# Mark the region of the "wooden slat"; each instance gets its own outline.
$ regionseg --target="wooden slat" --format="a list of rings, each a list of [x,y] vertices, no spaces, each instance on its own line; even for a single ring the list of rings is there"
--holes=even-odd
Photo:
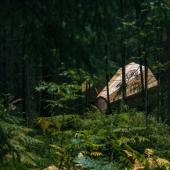
[[[133,107],[141,105],[142,107],[141,89],[142,91],[141,84],[140,65],[133,62],[125,66],[126,78],[126,88],[127,102],[130,107]],[[119,69],[117,72],[110,81],[109,84],[109,92],[110,100],[111,104],[121,99],[122,99],[121,88],[120,89],[122,82],[122,69]],[[154,96],[154,98],[151,94],[152,92],[155,96],[156,88],[154,87],[157,87],[158,83],[156,79],[150,70],[149,68],[148,71],[148,95],[148,102],[152,101],[152,97],[153,99],[157,98]],[[100,104],[101,100],[98,104],[98,99],[99,99],[103,98],[104,100],[103,101],[107,102],[107,95],[106,86],[100,93],[97,98],[97,105],[100,110],[105,110],[107,105],[107,104]],[[144,71],[145,73],[145,68],[146,67],[142,66],[142,70],[143,78],[145,81],[145,76]]]

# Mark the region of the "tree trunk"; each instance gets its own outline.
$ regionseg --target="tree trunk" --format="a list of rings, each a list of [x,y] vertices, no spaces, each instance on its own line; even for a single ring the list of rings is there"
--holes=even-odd
[[[82,116],[83,119],[84,117],[84,111],[83,104],[83,100],[81,96],[82,96],[82,90],[81,88],[78,92],[79,97],[77,99],[78,103],[77,101],[78,105],[78,112],[80,116]],[[82,82],[80,81],[78,83],[81,87]],[[90,91],[90,87],[89,85],[89,89]]]
[[[29,67],[28,62],[28,57],[27,59],[23,59],[22,77],[22,90],[23,106],[23,119],[26,120],[28,128],[29,126],[30,128],[31,123],[30,108],[30,99],[29,95],[30,97],[29,86],[29,77],[28,72],[29,68],[27,67]]]
[[[143,74],[142,65],[142,58],[141,58],[140,59],[140,69],[141,81],[141,85],[142,93],[141,91],[142,103],[143,108],[145,104],[145,95],[144,82]],[[139,51],[139,56],[141,57],[141,55],[140,48]]]
[[[2,89],[3,99],[4,99],[3,103],[6,108],[8,107],[8,94],[7,96],[8,92],[7,77],[7,60],[8,56],[7,51],[8,51],[7,47],[8,43],[7,45],[7,40],[8,36],[6,31],[2,31],[2,43],[3,41],[2,48],[2,55],[3,53],[2,60],[2,76],[1,74],[2,78]]]
[[[50,100],[51,98],[51,97],[46,91],[42,91],[41,93],[41,97],[40,112],[40,117],[49,117],[51,116],[50,109],[46,107],[47,105],[47,104],[46,100]],[[46,82],[51,82],[52,80],[52,74],[49,68],[48,68],[44,66],[43,68],[42,66],[42,80]]]
[[[143,75],[142,64],[143,64],[142,60],[143,60],[141,52],[141,48],[139,44],[138,45],[138,53],[140,60],[140,68],[141,82],[141,91],[142,89],[141,93],[142,103],[142,108],[144,108],[145,104],[145,96],[144,81]],[[140,21],[139,21],[141,14],[141,9],[140,4],[138,0],[135,0],[135,6],[136,20],[137,26],[139,29],[140,25]]]
[[[148,136],[148,65],[147,58],[147,54],[145,54],[144,58],[145,72],[145,110],[146,124],[146,133]]]
[[[122,33],[121,44],[121,49],[122,63],[122,97],[123,105],[126,104],[126,82],[125,67],[125,47],[123,43],[124,37],[124,33]],[[120,0],[121,13],[121,17],[123,20],[124,16],[124,13],[123,0]]]
[[[109,92],[109,83],[108,85],[109,81],[109,75],[106,71],[106,81],[107,95],[107,105],[108,111],[107,109],[109,115],[110,113],[111,115],[110,99]],[[107,44],[105,44],[105,48],[106,60],[106,66],[108,69],[108,55],[107,48]]]

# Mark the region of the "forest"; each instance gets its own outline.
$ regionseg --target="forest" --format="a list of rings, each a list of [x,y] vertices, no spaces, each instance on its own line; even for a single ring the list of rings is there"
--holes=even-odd
[[[143,170],[170,170],[170,164],[170,57],[170,0],[100,0],[96,1],[90,0],[49,0],[0,0],[0,170]],[[127,83],[127,67],[129,63],[135,63],[139,66],[138,81],[134,79],[132,83]],[[111,86],[111,82],[121,70],[120,81],[116,86]],[[135,97],[129,97],[129,94],[138,82],[139,88]],[[150,74],[154,79],[155,84],[151,94],[151,83]],[[113,96],[111,92],[113,88],[120,88]],[[99,101],[105,102],[105,110]],[[130,75],[135,74],[133,66]],[[116,95],[120,96],[115,101]],[[136,100],[137,105],[133,104]]]

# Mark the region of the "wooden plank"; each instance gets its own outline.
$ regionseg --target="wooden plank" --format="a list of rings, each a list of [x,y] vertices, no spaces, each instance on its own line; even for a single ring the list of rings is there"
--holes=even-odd
[[[139,106],[139,105],[143,106],[142,101],[141,93],[142,89],[141,86],[141,82],[140,65],[133,62],[125,66],[126,70],[125,69],[126,75],[126,86],[127,104],[131,107]],[[116,104],[112,104],[113,103],[117,101],[122,99],[121,87],[122,81],[122,69],[120,68],[110,81],[109,84],[109,92],[110,100],[112,106]],[[148,71],[148,100],[149,104],[151,103],[152,99],[155,99],[155,96],[152,96],[151,93],[156,94],[156,88],[154,87],[157,87],[158,83],[156,79],[150,70],[149,68]],[[104,110],[108,109],[106,107],[107,104],[102,103],[105,102],[107,103],[107,94],[106,87],[104,87],[104,88],[97,97],[97,106],[100,110]],[[145,68],[146,67],[142,66],[142,70],[143,78],[145,81],[145,76],[144,71],[145,73]],[[101,99],[103,99],[102,101],[101,103]]]

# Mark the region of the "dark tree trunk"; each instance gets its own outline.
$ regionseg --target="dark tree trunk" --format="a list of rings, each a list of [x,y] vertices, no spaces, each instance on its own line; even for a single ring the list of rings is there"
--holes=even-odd
[[[89,79],[88,86],[89,87],[88,94],[88,108],[90,104],[91,91],[90,88],[91,81]]]
[[[161,115],[163,114],[161,114],[162,100],[163,96],[162,93],[163,91],[161,89],[163,85],[162,72],[159,68],[157,71],[158,87],[158,96],[157,94],[158,98],[157,100],[158,106],[157,117],[157,121],[159,121],[160,117],[163,118]],[[160,47],[161,42],[160,38],[161,34],[160,30],[157,30],[157,43],[156,48],[159,49]],[[156,53],[156,58],[157,56],[156,60],[160,62],[162,62],[162,55],[161,57],[158,50]],[[158,26],[160,26],[159,24]]]
[[[30,97],[29,82],[29,62],[28,57],[25,61],[26,73],[25,79],[26,83],[25,81],[26,86],[25,90],[26,88],[26,108],[27,120],[27,124],[29,128],[31,125],[31,120],[30,105]]]
[[[86,108],[89,108],[90,100],[90,80],[88,81],[86,81],[86,97],[85,95],[86,99]]]
[[[107,109],[109,115],[110,113],[111,115],[110,99],[109,92],[109,83],[108,85],[109,81],[109,75],[106,71],[106,81],[107,95],[107,105],[108,111]],[[107,44],[105,44],[105,48],[106,60],[106,66],[108,69],[108,55],[107,48]]]
[[[145,72],[145,109],[146,123],[146,133],[148,136],[148,68],[147,55],[145,54],[144,58]]]
[[[26,77],[26,73],[25,62],[23,58],[22,71],[22,92],[23,104],[22,102],[23,106],[22,104],[23,119],[26,120],[26,103],[27,105],[26,100],[26,89],[25,91],[26,87],[26,80],[25,82],[26,78],[25,75]]]
[[[86,99],[86,108],[88,108],[88,82],[86,80],[86,97],[85,95]]]
[[[140,68],[141,82],[141,91],[142,89],[141,93],[142,103],[142,108],[144,108],[145,104],[145,94],[144,83],[143,72],[142,67],[143,61],[142,63],[143,59],[141,52],[141,48],[139,44],[138,46],[138,53],[140,60]],[[135,6],[136,20],[137,25],[138,29],[140,26],[140,22],[139,20],[141,16],[141,9],[140,5],[139,0],[135,0]]]
[[[8,56],[7,51],[8,51],[7,47],[8,43],[7,45],[7,40],[8,36],[6,31],[2,31],[2,55],[3,55],[2,58],[2,76],[1,74],[2,78],[2,89],[3,99],[4,99],[3,103],[6,108],[8,107],[8,94],[7,96],[8,92],[7,79],[7,60]]]
[[[50,100],[51,98],[51,97],[46,91],[42,91],[41,94],[41,98],[40,113],[40,117],[50,117],[51,115],[50,110],[47,106],[46,108],[47,104],[46,100]],[[45,67],[43,67],[42,70],[42,80],[46,82],[51,82],[52,80],[52,74],[49,68]]]
[[[145,101],[145,95],[144,82],[143,74],[142,65],[142,58],[141,58],[140,59],[140,68],[141,82],[141,88],[142,92],[141,90],[142,104],[142,105],[144,109]],[[140,48],[139,51],[139,56],[141,57],[141,53]]]
[[[23,59],[22,77],[22,90],[23,106],[23,119],[26,120],[28,127],[30,127],[31,123],[30,107],[30,98],[29,83],[29,73],[28,75],[29,70],[28,57],[27,59]]]
[[[77,94],[80,96],[77,98],[78,108],[78,112],[81,117],[84,118],[84,109],[83,104],[82,93],[82,89],[80,89]],[[78,83],[81,87],[82,82],[80,81]],[[89,85],[89,89],[90,91],[90,87]]]
[[[126,104],[126,82],[125,67],[125,47],[123,43],[124,37],[124,33],[122,33],[121,44],[121,49],[122,63],[122,97],[123,105]],[[124,17],[124,7],[123,2],[124,4],[123,0],[120,0],[121,15],[122,20]]]

